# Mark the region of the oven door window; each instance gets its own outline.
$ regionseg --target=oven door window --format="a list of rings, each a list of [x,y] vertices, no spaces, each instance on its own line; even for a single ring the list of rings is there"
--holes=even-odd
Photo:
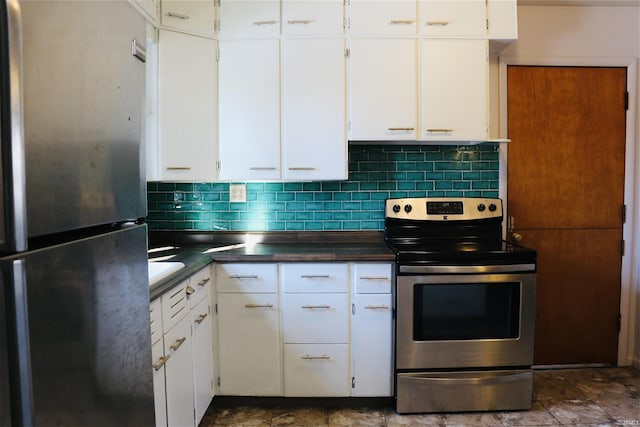
[[[517,338],[519,334],[520,300],[520,282],[496,283],[421,284],[414,284],[414,318],[413,341],[469,340],[482,339],[498,339]]]

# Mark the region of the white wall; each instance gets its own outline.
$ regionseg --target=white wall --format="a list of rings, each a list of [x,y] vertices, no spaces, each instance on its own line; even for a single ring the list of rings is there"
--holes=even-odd
[[[640,369],[640,309],[638,309],[640,297],[640,194],[640,158],[640,98],[637,94],[637,89],[640,85],[639,67],[640,55],[640,1],[622,1],[610,6],[603,6],[606,2],[585,1],[553,6],[551,1],[536,2],[530,0],[518,6],[519,36],[518,40],[503,50],[498,57],[500,72],[500,107],[506,106],[505,84],[506,64],[549,65],[583,65],[626,66],[628,70],[628,86],[630,93],[630,107],[627,126],[627,147],[625,191],[625,202],[628,207],[628,218],[624,228],[624,237],[626,241],[626,254],[623,259],[621,311],[624,325],[620,335],[618,365],[633,364]],[[500,112],[501,133],[505,137],[506,110],[501,107]],[[506,189],[506,181],[500,187]]]

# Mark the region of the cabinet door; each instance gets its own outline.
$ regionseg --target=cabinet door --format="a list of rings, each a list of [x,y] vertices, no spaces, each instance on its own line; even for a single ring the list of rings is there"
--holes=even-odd
[[[349,379],[348,344],[285,344],[284,370],[285,386],[285,396],[295,397],[349,396]]]
[[[219,339],[218,343],[219,359],[220,394],[225,395],[254,396],[276,396],[282,394],[279,314],[278,294],[227,293],[218,293],[218,313]]]
[[[153,385],[154,395],[155,418],[157,427],[167,427],[167,407],[165,385],[165,366],[166,360],[164,353],[163,341],[160,339],[155,342],[152,346]]]
[[[354,263],[352,271],[352,279],[354,283],[353,292],[358,294],[365,293],[376,294],[391,293],[392,269],[394,265],[385,263]]]
[[[289,343],[349,343],[349,315],[348,294],[340,294],[324,293],[318,294],[306,293],[283,295],[283,316],[284,342]]]
[[[518,38],[517,0],[487,0],[488,34],[488,39],[505,40],[514,40]]]
[[[170,356],[165,365],[167,412],[168,426],[194,426],[193,393],[194,388],[193,377],[192,343],[191,334],[190,317],[186,316],[169,331],[165,332],[164,343],[165,357]]]
[[[220,39],[249,39],[271,37],[277,37],[280,32],[280,2],[277,0],[219,0],[218,16],[219,22],[219,35]]]
[[[422,85],[421,102],[421,139],[440,141],[461,141],[486,140],[488,133],[488,57],[486,40],[460,40],[431,39],[422,41],[422,60],[421,81]]]
[[[283,39],[283,109],[284,113],[283,158],[283,175],[286,180],[318,180],[347,179],[347,157],[345,83],[345,48],[343,39]]]
[[[457,36],[486,36],[487,32],[486,25],[486,9],[485,0],[418,0],[419,26],[420,24],[419,34],[427,36],[454,37]]]
[[[266,40],[220,41],[219,79],[220,83],[220,166],[219,177],[223,180],[261,180],[280,179],[280,89],[279,42],[276,38]]]
[[[352,344],[351,342],[353,387],[351,391],[351,396],[392,396],[392,364],[391,360],[392,350],[392,310],[390,294],[355,294],[353,303]]]
[[[350,122],[349,131],[349,140],[415,140],[417,136],[417,60],[416,41],[411,39],[355,39],[350,41],[349,75]]]
[[[159,136],[160,176],[162,180],[213,181],[216,177],[217,145],[217,82],[216,41],[205,38],[160,29],[158,46],[159,52],[158,57],[159,71],[158,75],[159,107]]]
[[[416,0],[349,0],[348,5],[348,30],[351,35],[415,35],[417,26],[417,13]]]
[[[338,35],[343,33],[344,29],[343,0],[282,0],[282,33],[290,35]]]
[[[214,380],[213,363],[213,353],[210,306],[209,298],[203,300],[192,309],[190,314],[191,318],[193,357],[194,402],[195,416],[195,423],[197,426],[205,413],[213,397],[213,384]]]
[[[162,0],[161,5],[162,12],[161,25],[167,27],[190,33],[212,36],[215,34],[214,24],[215,20],[215,9],[213,0]]]

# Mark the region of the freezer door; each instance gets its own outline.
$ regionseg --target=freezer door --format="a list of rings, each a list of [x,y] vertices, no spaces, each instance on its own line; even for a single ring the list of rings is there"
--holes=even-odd
[[[30,1],[8,0],[10,4],[18,6],[19,18],[8,25],[20,28],[22,40],[21,58],[26,186],[26,203],[29,237],[39,236],[146,216],[146,190],[142,140],[142,130],[144,115],[145,65],[143,61],[146,32],[145,19],[126,1]],[[17,73],[10,78],[21,78]],[[135,39],[137,48],[132,47]]]
[[[11,425],[11,421],[9,383],[8,354],[7,352],[8,346],[6,330],[7,332],[6,310],[4,294],[5,294],[4,282],[0,279],[0,426],[7,426]]]
[[[140,225],[40,250],[28,252],[16,260],[6,260],[3,264],[3,279],[18,262],[24,265],[24,280],[19,279],[20,273],[15,273],[13,304],[17,307],[24,306],[27,320],[16,319],[16,324],[27,323],[26,346],[18,330],[10,341],[18,344],[9,353],[19,355],[12,360],[11,372],[21,372],[22,378],[14,383],[21,389],[12,391],[12,398],[21,400],[13,405],[25,412],[14,416],[41,425],[141,426],[154,424],[153,386],[149,313],[149,291],[147,274],[146,225]],[[16,365],[30,359],[28,369]]]

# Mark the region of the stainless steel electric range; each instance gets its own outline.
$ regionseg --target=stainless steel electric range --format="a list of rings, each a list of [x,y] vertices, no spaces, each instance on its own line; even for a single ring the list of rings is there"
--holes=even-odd
[[[536,274],[536,251],[502,239],[502,203],[500,199],[476,198],[405,198],[387,200],[385,211],[385,242],[396,254],[396,350],[395,354],[396,410],[401,413],[508,410],[530,409],[532,401],[532,376]]]

